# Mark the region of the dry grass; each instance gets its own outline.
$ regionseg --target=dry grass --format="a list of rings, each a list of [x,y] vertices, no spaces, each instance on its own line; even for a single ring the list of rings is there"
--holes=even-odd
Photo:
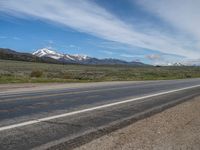
[[[176,79],[191,78],[195,78],[200,77],[200,67],[155,67],[151,66],[139,67],[124,66],[114,65],[103,66],[85,65],[66,65],[52,64],[40,63],[26,62],[16,61],[4,60],[0,60],[0,83],[23,83],[32,82],[30,83],[39,82],[87,82],[110,81],[118,81],[141,80],[145,80]]]

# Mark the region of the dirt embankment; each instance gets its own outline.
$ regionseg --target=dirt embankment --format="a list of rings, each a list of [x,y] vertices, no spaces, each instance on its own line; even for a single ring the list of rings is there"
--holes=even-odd
[[[153,116],[137,122],[124,128],[95,140],[76,149],[77,150],[137,150],[147,150],[151,149],[156,150],[175,150],[179,149],[184,150],[190,150],[188,149],[195,150],[200,149],[200,97],[194,99],[181,104]]]

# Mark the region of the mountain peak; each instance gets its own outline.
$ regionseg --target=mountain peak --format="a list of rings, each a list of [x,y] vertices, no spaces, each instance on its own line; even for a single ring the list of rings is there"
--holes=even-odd
[[[49,57],[54,59],[58,59],[57,60],[63,57],[63,55],[54,51],[55,50],[51,50],[47,48],[41,48],[43,49],[39,49],[33,53],[32,54],[39,57]]]
[[[43,49],[39,49],[33,53],[32,54],[39,57],[49,57],[54,59],[61,60],[59,59],[70,61],[76,61],[74,62],[84,61],[89,59],[91,58],[86,55],[74,54],[76,55],[62,54],[61,54],[53,50],[51,50],[47,48],[41,48]]]
[[[90,57],[86,55],[74,54],[76,55],[72,55],[78,58],[77,59],[81,61],[81,60],[85,60],[90,59]]]
[[[174,62],[176,63],[168,63],[167,66],[183,66],[185,65],[179,62]]]

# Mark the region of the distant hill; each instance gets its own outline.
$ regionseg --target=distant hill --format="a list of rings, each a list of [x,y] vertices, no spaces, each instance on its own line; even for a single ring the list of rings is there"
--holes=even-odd
[[[54,59],[46,57],[42,57],[42,58],[35,56],[29,53],[23,53],[17,52],[13,50],[10,49],[0,48],[0,59],[13,60],[23,61],[34,62],[52,63],[62,63]]]
[[[91,57],[84,55],[77,55],[61,54],[56,52],[52,50],[46,49],[47,48],[37,50],[37,51],[32,54],[28,53],[23,53],[17,52],[13,50],[4,48],[0,48],[0,59],[13,60],[23,61],[34,62],[52,63],[61,64],[76,64],[95,65],[122,65],[141,66],[146,66],[146,65],[140,62],[127,62],[122,60],[116,59],[106,58],[108,59],[99,59]]]

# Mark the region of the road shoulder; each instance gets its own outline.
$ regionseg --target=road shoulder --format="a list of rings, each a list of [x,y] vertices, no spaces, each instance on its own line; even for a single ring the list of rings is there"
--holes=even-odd
[[[171,108],[164,111],[160,113],[145,119],[139,121],[135,123],[117,131],[111,133],[88,143],[76,149],[77,150],[100,150],[104,149],[109,150],[116,150],[127,149],[125,150],[141,149],[145,150],[152,149],[199,149],[200,145],[200,108],[200,96],[191,100]]]
[[[82,83],[25,83],[7,84],[0,84],[0,94],[3,93],[3,94],[5,93],[22,92],[29,92],[47,90],[63,89],[78,88],[96,87],[108,86],[112,85],[119,86],[123,84],[129,85],[139,83],[158,82],[160,81],[113,81],[111,82],[100,82]]]

